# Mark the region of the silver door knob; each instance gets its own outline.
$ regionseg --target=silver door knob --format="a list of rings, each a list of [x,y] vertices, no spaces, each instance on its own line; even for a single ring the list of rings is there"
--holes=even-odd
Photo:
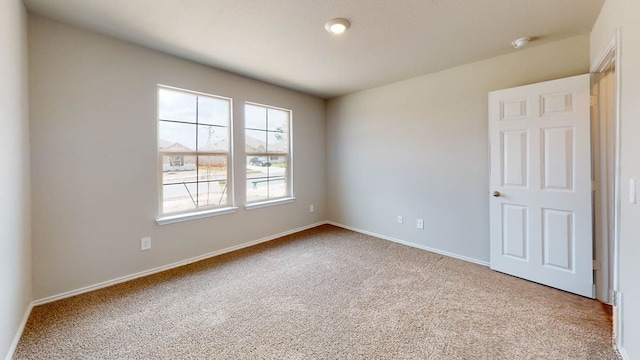
[[[500,192],[496,191],[494,191],[492,195],[495,197],[500,197],[501,193],[500,195]]]

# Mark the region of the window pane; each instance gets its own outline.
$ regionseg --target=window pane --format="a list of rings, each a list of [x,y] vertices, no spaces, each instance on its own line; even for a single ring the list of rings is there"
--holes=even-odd
[[[285,179],[287,170],[287,156],[278,156],[278,159],[274,160],[271,160],[271,165],[269,168],[269,175],[272,179],[276,178]]]
[[[251,179],[269,177],[269,170],[271,165],[271,161],[265,156],[247,156],[247,168],[246,172],[247,174],[247,178]]]
[[[249,179],[247,182],[247,186],[246,197],[248,203],[255,202],[264,201],[269,199],[268,194],[268,190],[267,179]]]
[[[213,207],[227,204],[228,195],[226,186],[227,184],[226,180],[222,181],[206,181],[198,183],[198,205],[200,208],[209,207]]]
[[[196,204],[197,188],[196,184],[175,184],[173,185],[163,185],[163,212],[166,213],[181,212],[196,209]]]
[[[198,165],[196,170],[196,156],[163,156],[163,171],[163,209],[164,213],[192,210],[205,207],[210,207],[228,204],[227,183],[227,156],[198,156]]]
[[[158,94],[159,98],[158,107],[158,115],[160,120],[171,120],[195,123],[196,119],[196,96],[197,95],[169,89],[160,88]]]
[[[265,178],[247,179],[247,202],[263,201],[280,198],[288,196],[288,186],[284,177],[277,177],[273,178]]]
[[[245,104],[245,111],[247,118],[245,124],[245,150],[247,154],[246,160],[247,188],[247,203],[252,203],[287,197],[291,195],[291,184],[289,179],[291,142],[290,138],[291,132],[291,111],[272,108],[267,106]]]
[[[249,153],[262,152],[266,151],[267,132],[259,130],[246,130],[245,141],[245,151]]]
[[[229,127],[230,119],[230,102],[229,100],[200,96],[198,98],[198,124],[205,124]]]
[[[173,184],[187,182],[197,182],[196,161],[196,156],[169,155],[162,156],[162,184]]]
[[[281,198],[287,196],[287,189],[286,182],[284,177],[280,177],[274,178],[269,182],[269,199]]]
[[[271,160],[271,166],[269,169],[269,198],[272,199],[280,198],[289,195],[289,187],[287,183],[287,156],[278,156],[278,158],[274,160]]]
[[[195,140],[196,134],[196,125],[170,122],[163,121],[159,121],[159,150],[164,152],[181,151],[196,151],[196,146]]]
[[[268,130],[283,132],[288,132],[289,122],[289,111],[285,111],[276,109],[268,109]]]
[[[255,157],[247,156],[247,202],[265,201],[271,199],[284,197],[288,195],[288,187],[286,174],[287,168],[287,156],[274,156],[266,157],[257,156]],[[268,165],[263,163],[268,161]]]
[[[226,184],[227,174],[227,160],[226,156],[204,156],[200,155],[198,158],[198,181],[224,181]]]
[[[224,127],[204,125],[198,125],[198,142],[197,146],[199,151],[222,151],[227,152],[229,151],[228,128]]]
[[[230,205],[232,197],[228,196],[227,185],[229,174],[231,127],[231,100],[185,91],[158,87],[158,145],[161,163],[160,187],[163,195],[160,214],[183,213]],[[222,153],[225,155],[214,155],[206,153]],[[263,143],[266,148],[266,136]]]
[[[245,104],[245,128],[250,129],[257,129],[266,130],[266,109],[265,107],[248,104]]]
[[[268,143],[267,150],[268,152],[287,153],[289,152],[288,133],[272,132],[268,132]]]

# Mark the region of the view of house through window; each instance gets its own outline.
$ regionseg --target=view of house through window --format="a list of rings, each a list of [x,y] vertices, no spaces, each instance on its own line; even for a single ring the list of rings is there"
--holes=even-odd
[[[244,108],[245,122],[245,149],[247,165],[247,204],[290,197],[291,193],[290,172],[291,174],[290,137],[291,110],[283,109],[250,103],[246,103]]]
[[[158,90],[158,148],[160,167],[160,215],[187,213],[231,206],[230,186],[231,182],[228,166],[230,157],[231,99],[161,86]]]

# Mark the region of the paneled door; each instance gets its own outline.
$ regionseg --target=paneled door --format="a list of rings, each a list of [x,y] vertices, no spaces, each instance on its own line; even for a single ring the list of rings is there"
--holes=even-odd
[[[490,92],[489,97],[490,167],[490,265],[491,269],[587,297],[594,298],[592,263],[592,188],[590,140],[590,81],[589,74]]]

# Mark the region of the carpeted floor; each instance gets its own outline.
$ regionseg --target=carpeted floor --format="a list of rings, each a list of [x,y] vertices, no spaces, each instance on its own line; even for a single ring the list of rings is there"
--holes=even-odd
[[[13,359],[599,359],[618,359],[611,345],[611,322],[605,308],[598,302],[498,273],[481,266],[326,225],[256,246],[144,278],[34,308]]]

